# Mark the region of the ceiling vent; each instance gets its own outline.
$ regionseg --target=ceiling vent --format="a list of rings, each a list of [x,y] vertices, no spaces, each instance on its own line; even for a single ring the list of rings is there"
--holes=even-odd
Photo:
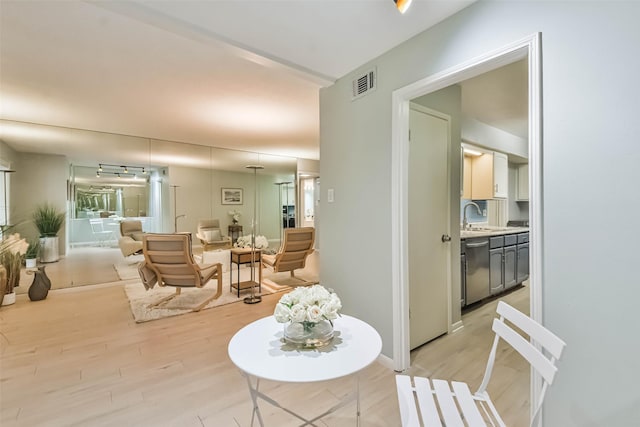
[[[352,82],[352,100],[357,99],[375,90],[377,78],[376,77],[376,68],[370,70],[365,73],[358,76]]]

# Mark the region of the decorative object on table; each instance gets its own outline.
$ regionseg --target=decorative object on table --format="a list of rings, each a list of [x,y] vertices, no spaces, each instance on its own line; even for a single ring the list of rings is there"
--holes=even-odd
[[[243,189],[239,188],[221,188],[221,205],[243,205]]]
[[[35,239],[30,242],[25,254],[25,267],[28,269],[35,268],[37,263],[37,259],[40,247],[39,239]]]
[[[237,225],[240,219],[241,213],[241,212],[235,209],[228,211],[228,216],[229,214],[232,218],[232,222],[235,226],[236,223]]]
[[[51,283],[45,271],[45,266],[41,266],[34,270],[27,271],[27,274],[33,274],[34,278],[32,283],[29,288],[28,295],[31,301],[36,301],[43,300],[46,298],[51,287]]]
[[[1,295],[2,299],[1,305],[7,305],[15,303],[15,295],[14,288],[19,285],[20,277],[20,272],[22,265],[22,261],[29,245],[25,239],[20,237],[19,233],[13,233],[0,241],[0,262],[6,271],[7,278],[5,288]]]
[[[282,297],[276,306],[274,316],[277,322],[286,324],[284,328],[284,341],[300,348],[317,348],[325,346],[330,343],[334,335],[332,320],[336,319],[339,315],[339,311],[342,307],[341,302],[337,294],[321,285],[315,285],[308,287],[300,287]]]
[[[234,247],[239,248],[249,248],[253,247],[256,249],[266,249],[269,245],[268,241],[266,237],[262,235],[257,235],[254,240],[253,235],[246,235],[244,236],[239,236],[234,245]]]
[[[254,190],[253,217],[251,223],[251,260],[250,264],[251,274],[251,295],[245,298],[244,302],[248,304],[253,304],[261,302],[262,300],[260,295],[255,295],[255,285],[261,285],[255,281],[255,267],[256,261],[255,257],[256,243],[256,234],[257,217],[256,213],[257,209],[257,194],[258,190],[257,181],[257,169],[264,169],[264,167],[260,165],[247,165],[246,168],[253,170],[254,180]],[[242,190],[240,190],[240,200],[242,200]]]
[[[33,221],[39,232],[40,240],[40,262],[54,262],[59,260],[59,253],[58,234],[65,220],[66,213],[57,209],[56,207],[48,203],[44,203],[36,208],[32,216]]]

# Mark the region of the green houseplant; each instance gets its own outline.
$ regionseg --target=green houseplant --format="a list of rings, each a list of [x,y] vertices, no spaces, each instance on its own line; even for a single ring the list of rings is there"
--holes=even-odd
[[[65,219],[66,213],[57,209],[56,207],[48,203],[37,206],[32,216],[33,221],[39,232],[40,238],[40,262],[53,262],[59,260],[58,249],[58,239],[57,235],[61,228]]]
[[[36,267],[36,259],[37,259],[40,247],[40,243],[38,239],[34,239],[30,241],[25,254],[25,264],[26,268],[32,268]]]

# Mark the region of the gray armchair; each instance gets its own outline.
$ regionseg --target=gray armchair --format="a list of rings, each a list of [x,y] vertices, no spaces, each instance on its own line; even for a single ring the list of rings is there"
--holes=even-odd
[[[210,249],[228,249],[232,247],[232,239],[228,236],[223,236],[220,227],[218,219],[207,219],[203,220],[199,220],[196,237],[199,239],[202,244],[204,252]]]
[[[130,221],[122,221],[120,224],[120,230],[121,236],[118,241],[118,244],[122,253],[125,257],[136,254],[142,254],[143,242],[142,242],[144,234],[142,227],[142,222],[137,220],[132,220]]]

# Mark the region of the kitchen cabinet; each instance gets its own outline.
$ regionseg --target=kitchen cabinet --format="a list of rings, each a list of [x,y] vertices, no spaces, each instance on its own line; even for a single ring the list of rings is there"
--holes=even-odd
[[[505,290],[515,286],[518,283],[517,278],[517,256],[516,245],[506,246],[503,249],[503,264],[504,288]]]
[[[477,157],[474,157],[471,162],[471,199],[476,200],[482,200],[508,197],[508,159],[505,154],[497,152],[489,152]]]
[[[529,277],[529,233],[522,233],[517,235],[518,239],[518,243],[516,248],[517,254],[516,253],[517,265],[516,269],[517,271],[517,283],[521,283]]]
[[[503,291],[504,289],[503,255],[504,236],[490,237],[489,252],[489,268],[490,272],[489,277],[490,287],[490,294],[494,295]]]
[[[528,164],[523,164],[518,166],[517,170],[516,181],[516,201],[529,201],[529,169]]]

